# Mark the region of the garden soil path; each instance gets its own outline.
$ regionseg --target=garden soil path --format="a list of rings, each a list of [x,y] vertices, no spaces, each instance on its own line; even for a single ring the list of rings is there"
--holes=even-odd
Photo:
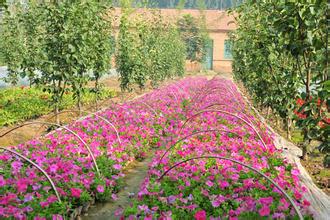
[[[105,203],[96,203],[96,205],[91,207],[88,211],[88,213],[86,213],[80,218],[83,220],[104,220],[121,219],[115,215],[116,211],[122,208],[125,208],[130,206],[132,199],[139,191],[141,185],[147,175],[148,169],[148,165],[151,161],[153,157],[149,157],[141,162],[134,162],[125,172],[126,176],[124,177],[123,181],[125,185],[123,189],[117,194],[118,198],[117,200]],[[153,152],[149,155],[152,156]]]

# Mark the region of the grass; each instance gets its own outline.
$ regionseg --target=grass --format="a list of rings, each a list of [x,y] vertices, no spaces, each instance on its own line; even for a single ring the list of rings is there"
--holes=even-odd
[[[302,143],[304,140],[303,134],[302,134],[301,130],[295,129],[292,133],[291,141],[295,143],[296,144]]]
[[[14,124],[18,122],[24,121],[36,118],[43,115],[50,113],[52,110],[50,103],[51,96],[48,93],[44,92],[40,89],[32,87],[33,88],[21,87],[10,88],[0,89],[0,127]],[[76,103],[73,99],[71,93],[69,93],[64,95],[64,100],[60,107],[61,109],[65,109],[74,107]],[[83,104],[92,104],[95,100],[95,94],[87,90],[83,98]],[[101,99],[105,99],[113,97],[116,95],[114,91],[104,88],[101,93]]]

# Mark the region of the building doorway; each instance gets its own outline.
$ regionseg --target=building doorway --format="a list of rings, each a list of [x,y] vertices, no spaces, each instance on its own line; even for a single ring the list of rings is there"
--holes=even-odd
[[[214,41],[211,39],[210,39],[207,46],[205,59],[204,60],[203,65],[204,69],[208,70],[212,70],[213,68],[213,53]]]

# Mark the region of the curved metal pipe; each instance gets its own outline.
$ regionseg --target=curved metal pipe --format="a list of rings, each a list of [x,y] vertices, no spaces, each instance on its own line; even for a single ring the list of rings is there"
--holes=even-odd
[[[32,161],[23,155],[13,150],[3,147],[0,146],[0,149],[2,149],[16,155],[17,156],[23,159],[28,162],[34,166],[40,171],[42,172],[47,179],[48,181],[51,185],[54,191],[59,202],[61,203],[61,200],[58,192],[54,183],[46,172],[46,171],[42,169],[42,168]]]
[[[2,137],[15,130],[22,127],[33,124],[44,124],[54,126],[58,126],[56,127],[62,128],[66,130],[78,138],[83,144],[86,148],[92,158],[96,170],[98,175],[100,176],[100,172],[98,166],[96,162],[96,160],[91,150],[85,141],[76,133],[70,129],[65,126],[60,125],[55,123],[44,122],[38,121],[33,121],[35,122],[30,122],[23,124],[22,124],[7,131],[3,134],[0,135],[0,137]]]
[[[239,119],[249,126],[250,127],[251,127],[258,137],[262,143],[265,149],[267,149],[266,145],[258,131],[256,130],[254,126],[241,117],[235,114],[222,110],[204,110],[199,112],[187,119],[181,127],[179,131],[179,134],[181,134],[182,130],[189,121],[194,118],[203,113],[210,112],[217,112],[225,114],[230,115]]]
[[[228,133],[232,133],[236,135],[237,135],[242,138],[243,137],[235,132],[229,131],[222,129],[211,129],[209,130],[204,130],[195,132],[184,137],[175,142],[175,143],[165,150],[165,151],[162,155],[158,163],[158,167],[159,166],[161,162],[166,155],[174,146],[182,141],[187,139],[195,135],[203,133],[214,132],[218,132],[223,131]]]
[[[50,120],[58,115],[65,113],[72,112],[79,113],[81,113],[79,112],[84,113],[92,115],[96,117],[98,117],[109,125],[115,130],[117,138],[119,143],[121,144],[121,141],[118,130],[116,128],[109,120],[104,117],[92,112],[87,111],[71,110],[65,110],[53,115],[53,116],[47,119],[47,121]],[[86,117],[88,117],[87,115]]]
[[[245,164],[239,161],[233,159],[220,156],[198,156],[200,157],[195,157],[184,160],[178,163],[171,167],[162,174],[157,180],[158,181],[162,180],[163,177],[173,169],[182,164],[192,160],[203,159],[207,159],[211,158],[227,160],[241,165],[257,173],[263,177],[268,181],[273,184],[276,188],[282,192],[294,208],[300,220],[302,220],[304,219],[299,209],[294,202],[290,196],[286,193],[284,189],[283,189],[273,180],[267,176],[257,169],[251,166]]]
[[[155,108],[153,108],[148,104],[142,101],[136,100],[134,100],[133,103],[137,103],[142,104],[150,109],[155,115],[159,117],[159,114],[153,109]]]

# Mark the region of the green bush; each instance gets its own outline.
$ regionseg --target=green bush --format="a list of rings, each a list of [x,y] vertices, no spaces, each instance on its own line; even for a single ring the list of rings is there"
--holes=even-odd
[[[327,4],[325,0],[308,2],[294,1],[277,1],[273,0],[257,1],[248,0],[235,10],[236,20],[238,27],[232,34],[233,48],[233,69],[236,79],[241,80],[257,103],[262,107],[271,108],[275,114],[281,117],[286,125],[289,134],[293,124],[303,132],[303,158],[307,157],[309,141],[316,139],[323,142],[319,149],[326,152],[329,147],[329,124],[330,88],[326,54],[328,37],[327,33],[328,29],[326,16]]]
[[[116,56],[116,65],[121,77],[121,88],[124,90],[131,90],[133,85],[138,85],[141,89],[145,87],[148,81],[150,81],[152,86],[156,86],[163,80],[176,76],[181,76],[184,74],[185,56],[185,46],[180,37],[177,27],[164,21],[159,11],[145,12],[133,18],[130,15],[130,8],[123,8],[123,12],[120,23],[120,28],[118,40],[118,48]]]
[[[51,96],[47,93],[38,88],[18,87],[12,88],[0,89],[0,127],[14,124],[18,122],[36,118],[43,115],[50,113],[52,109],[50,105]],[[75,103],[72,97],[71,93],[64,94],[62,105],[60,105],[60,109],[65,109],[74,107]],[[94,102],[96,94],[88,90],[83,98],[83,104],[90,104]],[[100,98],[103,99],[110,98],[115,96],[115,92],[111,90],[107,89],[102,89],[100,94]]]

